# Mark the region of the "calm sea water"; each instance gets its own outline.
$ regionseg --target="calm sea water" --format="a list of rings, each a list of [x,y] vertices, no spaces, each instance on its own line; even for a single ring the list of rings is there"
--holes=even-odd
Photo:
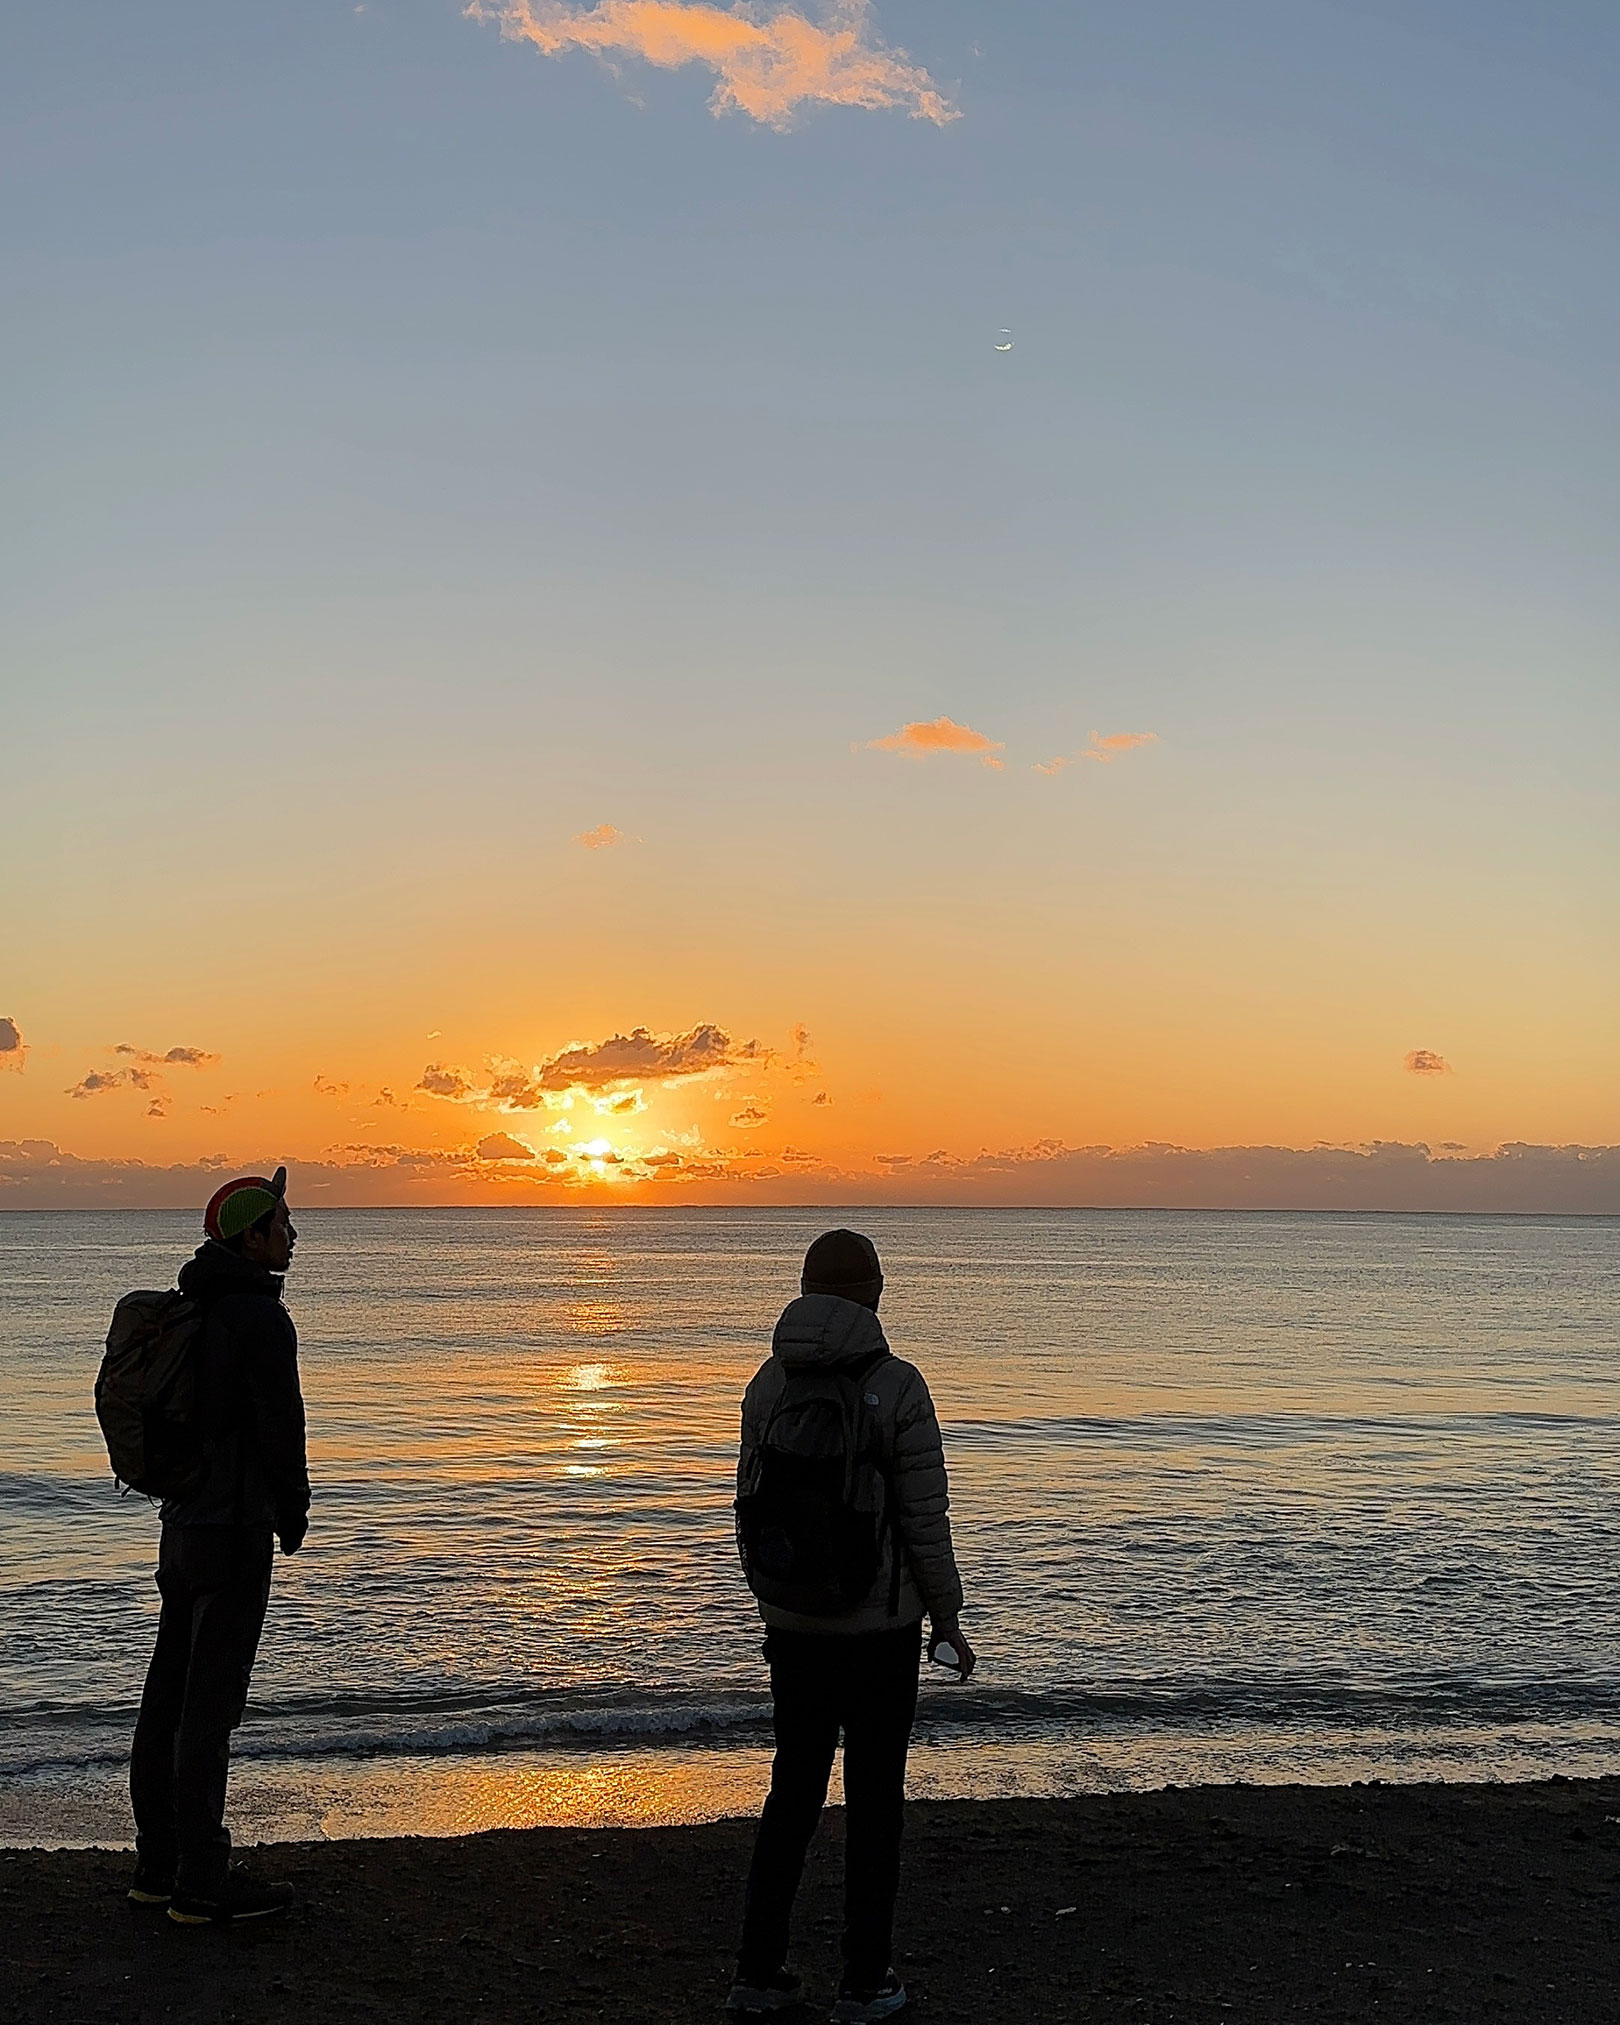
[[[1593,1220],[896,1210],[852,1215],[884,1252],[890,1340],[926,1370],[945,1426],[958,1542],[982,1673],[969,1689],[929,1682],[915,1764],[917,1790],[983,1793],[1246,1779],[1522,1775],[1620,1764],[1620,1223]],[[250,1834],[452,1829],[500,1821],[680,1818],[753,1806],[768,1762],[761,1635],[735,1561],[729,1508],[739,1400],[824,1212],[307,1212],[288,1298],[300,1330],[316,1500],[309,1546],[278,1578],[239,1756],[235,1808]],[[168,1283],[192,1247],[191,1219],[166,1213],[0,1215],[0,1841],[122,1840],[129,1832],[120,1765],[155,1622],[156,1513],[114,1493],[89,1400],[102,1336],[119,1291]]]

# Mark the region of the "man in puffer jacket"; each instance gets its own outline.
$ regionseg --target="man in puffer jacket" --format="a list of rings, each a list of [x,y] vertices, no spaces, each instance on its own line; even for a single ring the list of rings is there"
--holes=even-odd
[[[976,1662],[958,1622],[964,1596],[951,1545],[946,1474],[936,1413],[922,1373],[890,1352],[876,1313],[884,1284],[878,1254],[868,1237],[838,1229],[815,1240],[805,1257],[801,1297],[788,1305],[776,1328],[771,1355],[750,1382],[743,1402],[738,1511],[760,1481],[762,1448],[776,1408],[795,1373],[841,1372],[855,1381],[875,1436],[890,1504],[881,1558],[865,1596],[837,1616],[805,1615],[762,1600],[777,1750],[748,1880],[738,1972],[727,2006],[754,2016],[802,2002],[802,1984],[785,1968],[790,1916],[806,1853],[823,1805],[841,1729],[845,1746],[846,1852],[844,1976],[831,2018],[857,2025],[903,2008],[907,1995],[891,1964],[892,1926],[898,1883],[906,1759],[917,1697],[923,1616],[931,1621],[930,1651],[948,1644],[965,1680]]]

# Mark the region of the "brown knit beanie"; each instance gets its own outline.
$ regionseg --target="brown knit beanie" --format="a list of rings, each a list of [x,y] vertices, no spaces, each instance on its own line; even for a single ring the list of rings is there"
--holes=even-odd
[[[885,1283],[878,1254],[871,1240],[862,1234],[843,1228],[824,1233],[811,1244],[804,1258],[800,1290],[804,1295],[819,1294],[832,1295],[874,1307]]]

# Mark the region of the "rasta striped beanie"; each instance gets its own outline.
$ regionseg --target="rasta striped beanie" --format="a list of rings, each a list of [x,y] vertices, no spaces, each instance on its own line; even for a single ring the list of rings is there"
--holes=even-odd
[[[223,1242],[238,1236],[275,1208],[284,1197],[287,1177],[285,1167],[278,1167],[271,1179],[256,1175],[239,1177],[226,1183],[212,1196],[205,1211],[204,1227],[207,1237]]]

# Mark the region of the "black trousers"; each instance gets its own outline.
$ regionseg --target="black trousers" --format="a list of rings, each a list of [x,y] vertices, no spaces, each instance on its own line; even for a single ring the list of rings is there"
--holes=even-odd
[[[270,1528],[163,1525],[156,1581],[162,1598],[158,1633],[144,1688],[131,1756],[130,1788],[140,1856],[163,1869],[176,1864],[181,1885],[204,1894],[224,1880],[231,1844],[224,1822],[230,1736],[242,1718],[270,1591],[274,1544]]]
[[[770,1630],[765,1649],[770,1665],[776,1747],[770,1789],[759,1824],[746,1893],[740,1963],[743,1976],[768,1977],[786,1962],[791,1912],[807,1850],[822,1809],[839,1736],[843,1732],[846,1811],[844,1958],[847,1978],[857,1987],[876,1986],[890,1965],[903,1819],[905,1768],[918,1691],[920,1625],[896,1631],[847,1635]]]

